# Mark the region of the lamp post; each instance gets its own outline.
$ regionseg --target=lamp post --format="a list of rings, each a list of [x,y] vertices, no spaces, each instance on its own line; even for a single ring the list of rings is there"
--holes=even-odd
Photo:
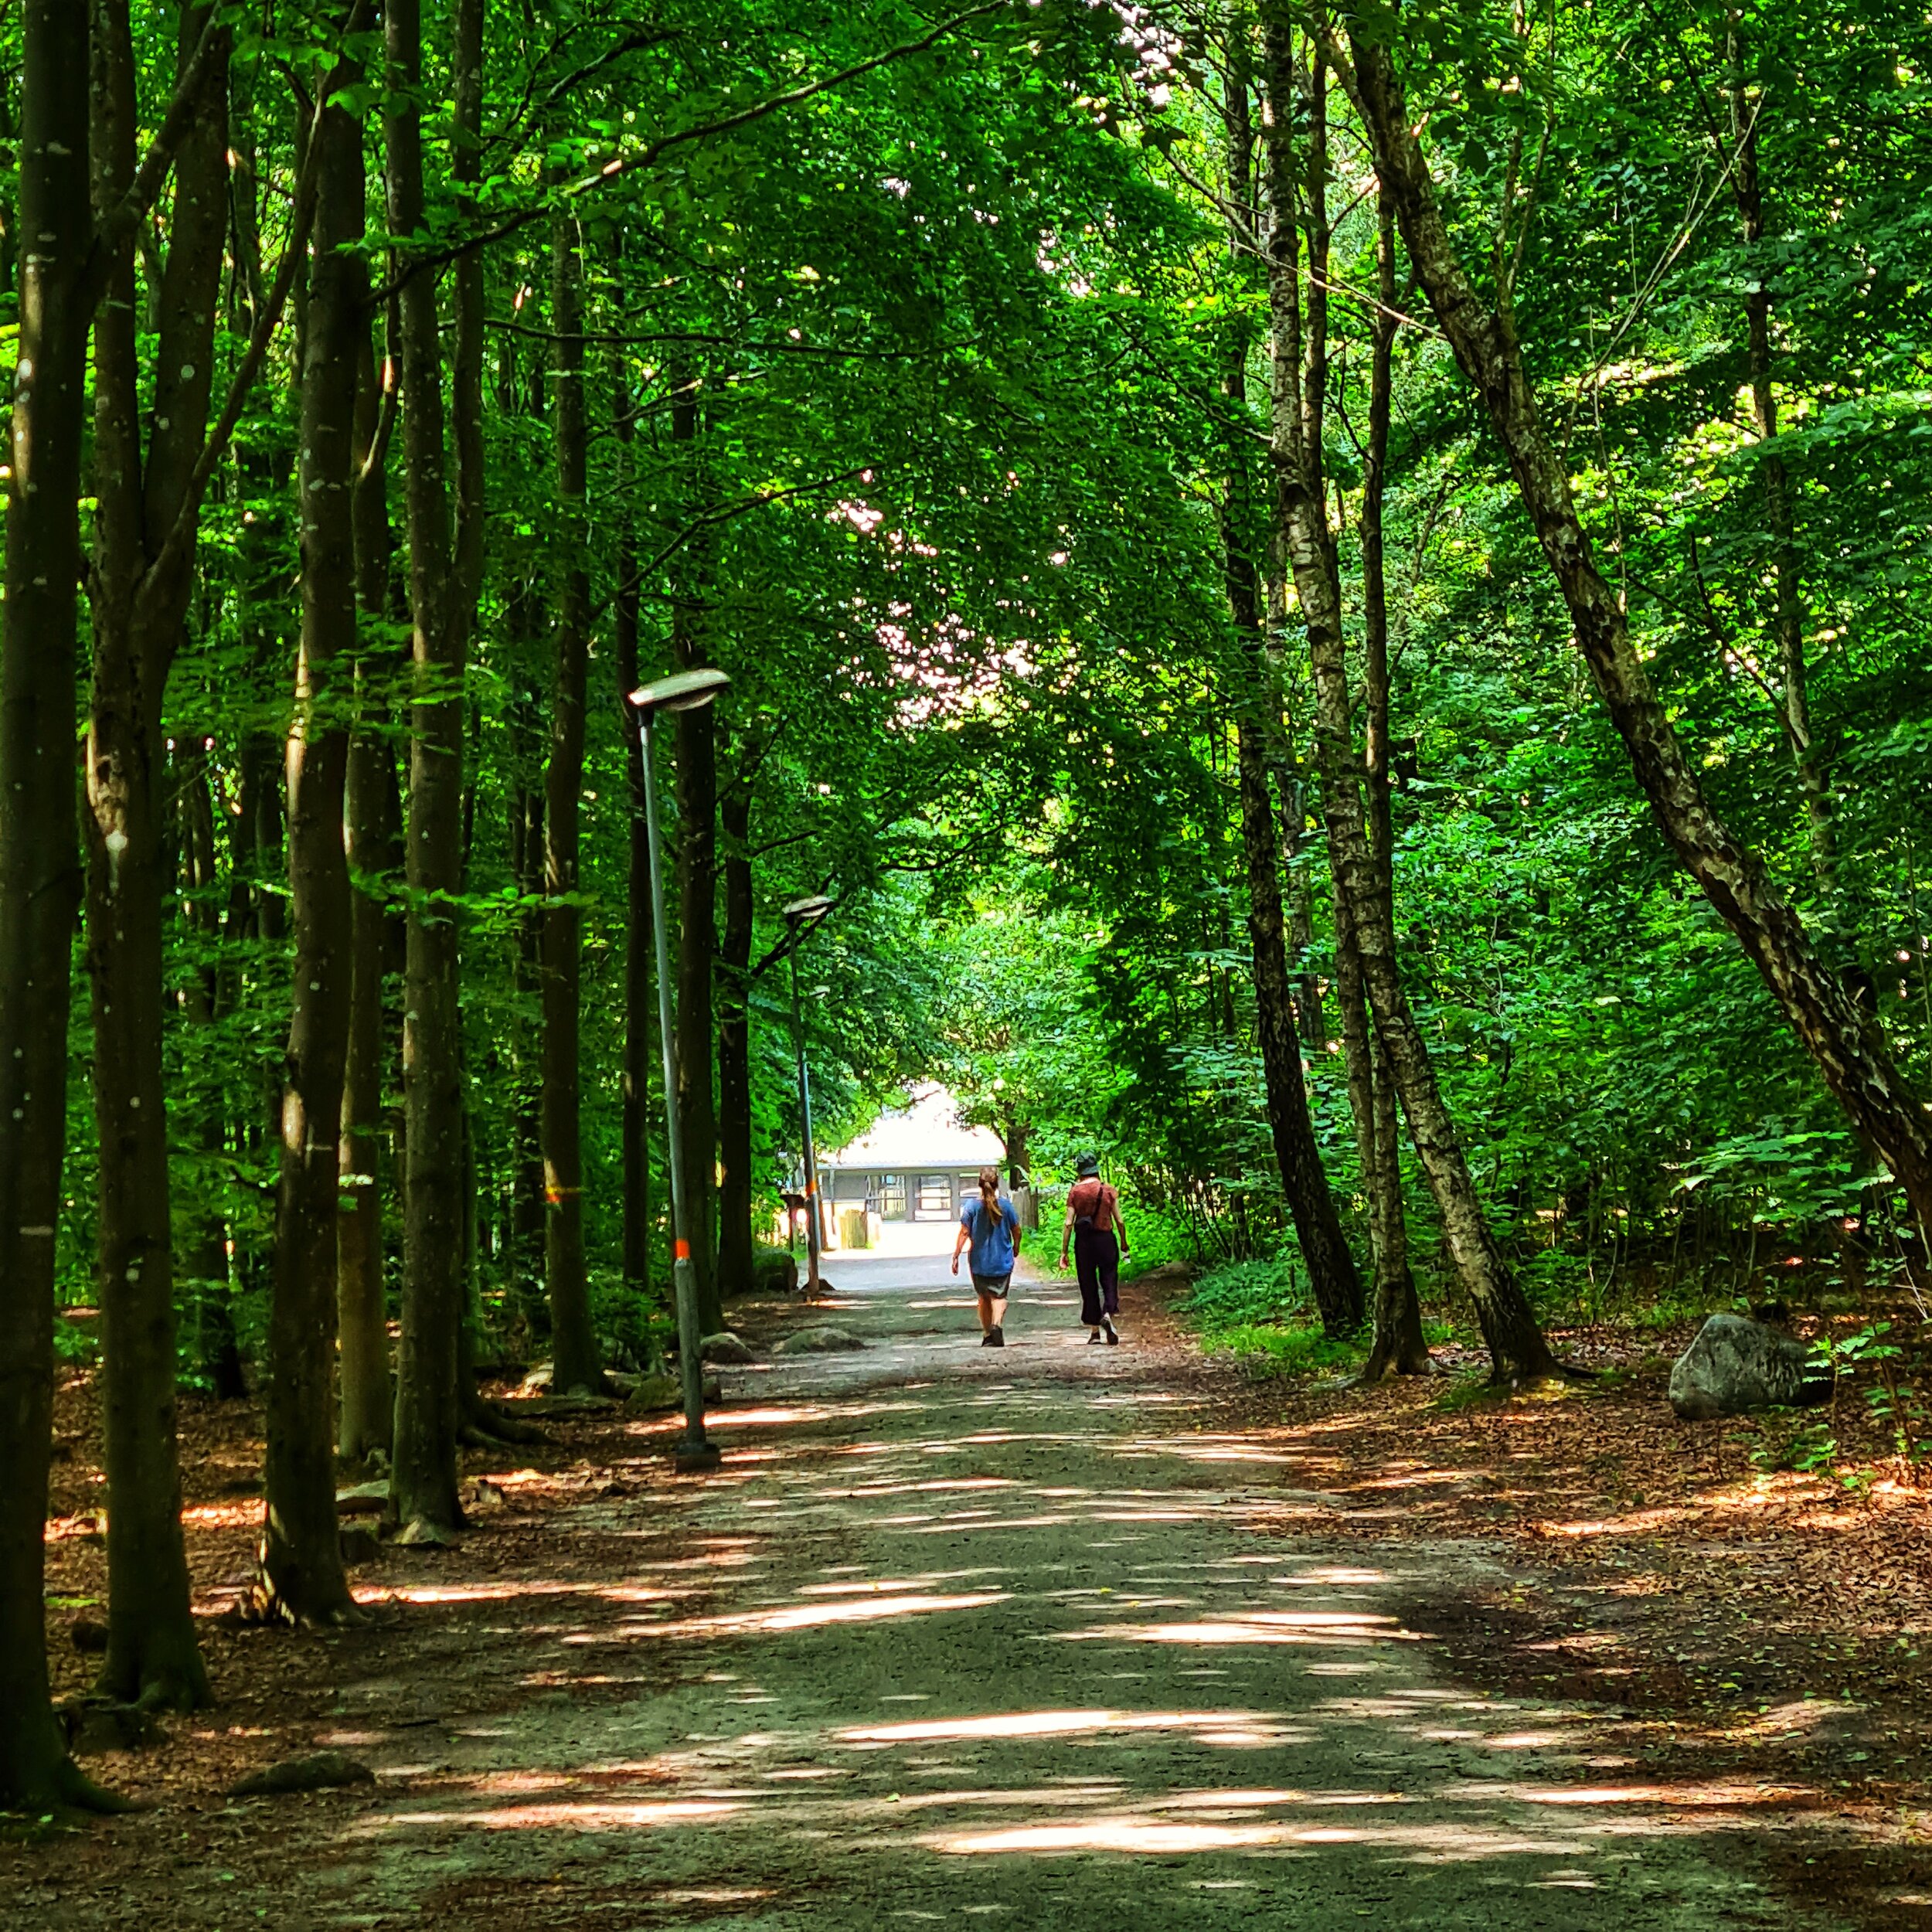
[[[721,1457],[705,1433],[699,1323],[689,1220],[682,1177],[682,1126],[677,1097],[674,1024],[662,879],[660,832],[652,756],[653,726],[657,714],[696,709],[710,704],[730,684],[723,672],[708,668],[678,673],[631,692],[628,699],[639,717],[665,1100],[665,1114],[674,1240],[674,1299],[686,1433],[674,1451],[680,1468],[714,1468]]]
[[[804,1190],[808,1225],[808,1295],[815,1298],[820,1290],[821,1230],[817,1167],[811,1122],[808,1075],[798,980],[798,948],[804,937],[830,913],[834,902],[823,895],[792,901],[781,910],[788,930],[791,996],[805,1174]]]

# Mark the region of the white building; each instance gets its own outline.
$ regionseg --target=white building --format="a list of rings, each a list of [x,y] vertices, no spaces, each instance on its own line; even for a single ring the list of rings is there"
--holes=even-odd
[[[960,1121],[954,1095],[937,1086],[920,1090],[909,1107],[886,1113],[868,1133],[821,1159],[821,1190],[835,1222],[842,1209],[864,1207],[883,1221],[951,1222],[957,1219],[963,1201],[975,1193],[980,1168],[989,1165],[1001,1170],[1004,1183],[1005,1149],[999,1137],[988,1128],[965,1126]]]

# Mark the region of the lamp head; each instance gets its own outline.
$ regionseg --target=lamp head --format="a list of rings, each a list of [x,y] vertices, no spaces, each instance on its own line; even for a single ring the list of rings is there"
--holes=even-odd
[[[788,925],[795,928],[808,922],[815,922],[825,917],[833,908],[834,902],[828,896],[818,895],[791,902],[782,908],[781,916]]]
[[[713,667],[679,672],[638,689],[629,694],[629,703],[638,711],[648,713],[689,711],[711,703],[731,682],[727,674]]]

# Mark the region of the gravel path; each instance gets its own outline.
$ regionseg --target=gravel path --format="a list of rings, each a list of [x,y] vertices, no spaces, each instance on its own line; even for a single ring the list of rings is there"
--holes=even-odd
[[[583,1529],[634,1538],[635,1567],[611,1581],[615,1620],[552,1634],[566,1672],[412,1764],[405,1740],[375,1753],[384,1796],[342,1823],[315,1889],[316,1923],[461,1923],[825,1928],[1002,1920],[1020,1926],[1214,1929],[1225,1925],[1679,1928],[1808,1923],[1759,1888],[1750,1790],[1654,1786],[1627,1760],[1579,1752],[1564,1711],[1472,1696],[1444,1683],[1402,1606],[1441,1587],[1461,1555],[1403,1550],[1393,1568],[1257,1528],[1262,1505],[1280,1517],[1284,1471],[1266,1444],[1230,1427],[1221,1384],[1131,1289],[1121,1349],[1088,1348],[1066,1290],[1022,1285],[1003,1351],[987,1350],[942,1258],[838,1257],[828,1262],[839,1307],[771,1317],[787,1328],[831,1320],[866,1338],[860,1352],[770,1358],[733,1375],[717,1423],[722,1471],[580,1509]]]

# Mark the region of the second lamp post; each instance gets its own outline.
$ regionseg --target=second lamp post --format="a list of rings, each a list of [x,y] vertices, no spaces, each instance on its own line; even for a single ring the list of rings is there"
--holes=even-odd
[[[815,1299],[821,1288],[820,1266],[822,1234],[815,1151],[812,1129],[808,1073],[798,978],[798,950],[803,938],[830,913],[834,903],[829,897],[818,896],[796,900],[781,909],[788,930],[791,998],[801,1112],[808,1232],[808,1295]]]

